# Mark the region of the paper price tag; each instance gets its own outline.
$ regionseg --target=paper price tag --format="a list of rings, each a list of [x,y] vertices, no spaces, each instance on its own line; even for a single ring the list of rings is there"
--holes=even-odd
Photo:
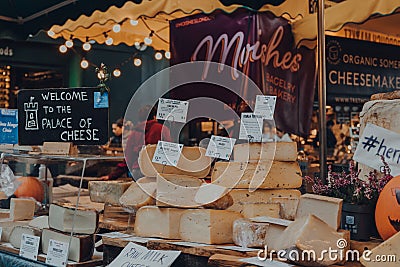
[[[188,110],[189,103],[188,101],[184,101],[169,99],[160,98],[159,101],[158,105],[156,118],[161,120],[165,120],[179,122],[186,123],[186,119]]]
[[[153,157],[152,162],[162,164],[162,165],[177,166],[182,150],[183,146],[182,144],[175,143],[162,141],[158,141],[158,142],[155,153]]]
[[[257,95],[256,98],[256,102],[254,112],[254,114],[261,115],[262,115],[264,119],[271,120],[273,119],[275,109],[276,101],[276,96]]]
[[[241,116],[239,139],[242,139],[247,140],[250,142],[261,142],[262,140],[262,131],[263,121],[263,117],[264,116],[251,113],[242,113]]]
[[[233,138],[221,137],[213,135],[212,135],[206,151],[206,156],[211,157],[229,160],[230,157],[232,153],[233,147],[237,139]]]
[[[180,251],[149,250],[145,247],[130,242],[112,262],[107,266],[111,267],[132,266],[166,267],[171,266],[180,254]]]
[[[21,238],[21,245],[19,253],[19,256],[33,260],[37,260],[38,251],[39,249],[40,237],[31,235],[23,234]]]
[[[63,267],[67,265],[68,259],[68,243],[66,243],[50,239],[49,242],[48,251],[46,259],[46,264],[53,265],[51,266]]]

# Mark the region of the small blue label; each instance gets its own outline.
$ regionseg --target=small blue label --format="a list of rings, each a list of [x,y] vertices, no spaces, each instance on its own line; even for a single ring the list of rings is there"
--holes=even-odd
[[[18,144],[18,110],[6,109],[1,109],[0,116],[0,144]]]
[[[104,92],[102,95],[100,92],[94,92],[94,108],[108,108],[109,106],[108,96],[108,92]]]

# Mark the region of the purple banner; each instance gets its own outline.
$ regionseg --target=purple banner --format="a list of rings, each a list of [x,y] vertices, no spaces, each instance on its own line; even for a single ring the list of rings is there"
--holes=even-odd
[[[303,47],[299,49],[295,48],[290,26],[285,19],[276,17],[270,12],[256,13],[243,9],[228,14],[218,11],[208,15],[200,14],[179,19],[172,21],[170,27],[171,65],[192,61],[211,61],[226,64],[244,73],[253,80],[264,94],[277,96],[275,116],[276,127],[283,131],[303,136],[308,136],[311,119],[316,76],[315,51]],[[170,94],[175,98],[185,100],[201,96],[211,97],[223,101],[234,108],[239,106],[241,99],[235,94],[226,89],[214,85],[198,83],[180,87],[173,90]],[[241,83],[240,94],[254,109],[255,99],[254,91],[249,91],[246,83]],[[231,76],[234,80],[238,75],[233,71]],[[207,75],[206,69],[202,75]]]

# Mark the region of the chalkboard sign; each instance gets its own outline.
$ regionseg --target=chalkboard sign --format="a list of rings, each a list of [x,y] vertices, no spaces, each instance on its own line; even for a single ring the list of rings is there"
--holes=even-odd
[[[14,109],[0,109],[0,144],[17,144],[18,142],[18,110]]]
[[[17,100],[18,110],[19,131],[18,136],[20,145],[41,145],[45,142],[71,142],[77,145],[98,145],[105,144],[108,140],[108,92],[101,94],[99,88],[64,88],[60,89],[29,89],[19,91]]]

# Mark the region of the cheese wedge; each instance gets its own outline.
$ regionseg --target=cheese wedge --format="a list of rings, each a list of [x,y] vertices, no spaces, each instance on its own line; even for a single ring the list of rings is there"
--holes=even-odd
[[[9,219],[4,219],[0,220],[0,227],[2,228],[1,241],[4,242],[9,242],[11,233],[14,228],[14,227],[19,226],[28,226],[28,225],[30,221],[12,221]]]
[[[212,184],[208,183],[201,185],[197,191],[194,199],[196,203],[201,204],[203,208],[216,209],[223,210],[228,208],[233,205],[233,198],[231,197],[227,188]]]
[[[234,146],[233,154],[234,156],[234,161],[238,162],[259,161],[267,160],[284,161],[297,161],[297,142],[264,142],[262,143],[248,143],[238,144]]]
[[[199,203],[194,202],[195,196],[199,188],[203,182],[199,178],[191,176],[184,175],[166,174],[157,174],[157,190],[156,194],[157,196],[156,205],[163,207],[174,207],[189,208],[200,207]]]
[[[287,220],[283,219],[279,219],[266,216],[262,216],[260,217],[250,218],[251,221],[255,223],[261,223],[268,224],[269,226],[265,235],[266,237],[265,241],[265,245],[267,246],[268,251],[269,251],[273,250],[278,251],[276,245],[275,247],[275,242],[280,239],[283,232],[292,222],[292,221]]]
[[[63,232],[68,232],[69,234],[72,230],[78,234],[93,234],[97,231],[99,220],[99,215],[96,210],[84,209],[80,209],[76,210],[76,215],[74,216],[75,212],[75,208],[63,207],[55,204],[51,204],[49,212],[49,224],[50,228]],[[74,229],[72,229],[73,223],[75,220]]]
[[[176,167],[165,165],[165,166],[157,163],[153,163],[152,160],[156,149],[156,145],[146,145],[140,152],[138,161],[140,169],[143,174],[148,177],[156,177],[158,173],[171,174],[184,175],[188,175],[200,178],[204,178],[209,174],[211,165],[211,158],[206,156],[205,157],[206,149],[199,147],[188,147],[184,146],[179,160]]]
[[[47,216],[39,216],[30,221],[28,225],[31,227],[32,227],[43,230],[45,228],[49,228],[49,217]]]
[[[263,162],[251,162],[247,163],[243,162],[216,162],[211,177],[211,181],[216,184],[230,188],[245,188],[264,189],[287,188],[297,188],[301,187],[302,183],[301,171],[297,162],[261,161]]]
[[[241,203],[243,212],[242,215],[246,218],[251,218],[261,216],[266,216],[276,218],[280,218],[280,208],[281,210],[280,204],[276,203],[248,203],[244,202],[246,203]]]
[[[253,222],[247,219],[239,219],[234,221],[233,228],[233,241],[235,245],[243,247],[248,247],[263,248],[266,243],[267,234],[269,226],[269,223],[261,223]]]
[[[288,220],[294,220],[296,215],[297,210],[299,201],[299,198],[295,197],[273,197],[271,201],[271,203],[276,203],[280,205],[280,218]]]
[[[191,210],[187,210],[182,213],[180,223],[179,231],[181,239],[185,241],[212,244],[219,244],[232,243],[233,223],[236,220],[242,218],[240,213],[223,210],[199,209],[193,209]]]
[[[300,197],[298,208],[296,215],[296,219],[306,216],[310,214],[313,214],[328,224],[335,229],[339,229],[341,221],[342,205],[343,201],[342,199],[324,196],[313,194],[305,194]]]
[[[35,201],[30,199],[26,199],[12,198],[10,202],[10,219],[14,221],[25,220],[30,220],[33,218],[35,210],[36,205]]]
[[[74,235],[72,237],[69,249],[68,259],[76,262],[80,262],[87,261],[91,259],[94,252],[94,239],[93,235]],[[41,245],[43,253],[46,254],[48,253],[49,243],[50,239],[55,240],[66,243],[69,243],[70,239],[70,234],[62,233],[54,230],[48,229],[43,229],[41,241]]]
[[[143,206],[137,211],[136,215],[135,226],[134,231],[136,235],[144,237],[157,237],[169,239],[179,239],[179,227],[181,214],[185,211],[184,209],[170,208],[159,208],[155,206]]]
[[[274,247],[280,250],[284,250],[287,252],[283,256],[295,263],[304,266],[329,266],[338,263],[343,260],[338,257],[330,257],[328,253],[324,253],[324,251],[328,251],[333,249],[338,250],[338,253],[344,253],[344,248],[338,247],[338,240],[342,239],[342,234],[339,234],[336,230],[314,215],[311,214],[297,219],[286,228],[278,239],[274,241]],[[315,257],[307,258],[302,258],[301,255],[309,255],[303,251],[312,251],[315,253]],[[296,257],[297,253],[301,257]]]
[[[136,210],[143,206],[155,205],[156,201],[156,178],[150,177],[144,177],[132,183],[128,189],[122,195],[119,200],[120,205]]]
[[[21,245],[21,239],[23,234],[25,234],[35,236],[41,236],[41,230],[39,229],[28,226],[15,226],[11,232],[9,239],[9,241],[13,247],[19,249]]]
[[[115,204],[119,204],[119,199],[132,183],[133,182],[110,181],[89,181],[89,188],[90,200],[94,202],[106,203]]]
[[[243,207],[241,203],[271,203],[272,199],[278,197],[299,198],[301,194],[300,190],[288,189],[274,189],[276,190],[268,189],[263,189],[257,190],[253,192],[249,192],[249,190],[245,189],[234,189],[229,192],[233,199],[233,205],[228,208],[228,210],[235,211],[240,212],[238,213],[243,213]]]

